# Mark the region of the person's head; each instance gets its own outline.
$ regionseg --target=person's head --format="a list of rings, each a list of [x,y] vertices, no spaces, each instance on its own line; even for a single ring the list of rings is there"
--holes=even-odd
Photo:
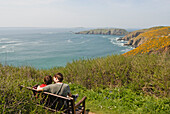
[[[44,83],[47,85],[52,84],[52,77],[49,75],[48,75],[44,77]]]
[[[54,75],[54,81],[55,83],[60,82],[64,81],[63,80],[63,75],[60,73],[58,73]]]

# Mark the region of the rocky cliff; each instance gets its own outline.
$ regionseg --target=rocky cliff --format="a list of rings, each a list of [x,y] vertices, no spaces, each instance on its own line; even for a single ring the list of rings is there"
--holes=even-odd
[[[127,35],[123,37],[118,39],[119,40],[129,41],[130,40],[133,38],[137,37],[138,35],[147,31],[146,29],[141,29],[143,30],[139,30],[128,33]]]
[[[133,46],[137,47],[136,48],[124,54],[125,55],[133,55],[145,53],[151,54],[152,53],[168,53],[169,55],[170,49],[169,51],[170,47],[170,26],[168,27],[164,27],[157,29],[153,29],[146,32],[142,33],[136,37],[128,41],[129,45]]]
[[[75,34],[97,34],[110,35],[126,35],[129,33],[124,29],[92,29],[94,30],[84,31],[78,32]]]
[[[136,48],[137,47],[142,44],[146,41],[145,38],[146,40],[146,36],[140,35],[145,33],[146,33],[146,32],[158,29],[163,28],[163,26],[157,26],[159,27],[154,27],[147,29],[143,29],[131,32],[125,36],[117,40],[124,40],[129,42],[123,45],[127,46],[131,46]]]

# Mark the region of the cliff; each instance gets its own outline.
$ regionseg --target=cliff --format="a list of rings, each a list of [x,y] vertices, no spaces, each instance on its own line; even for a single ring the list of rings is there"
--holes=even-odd
[[[92,29],[94,30],[84,31],[83,31],[75,33],[76,34],[97,34],[110,35],[126,35],[129,33],[124,29]]]
[[[153,30],[153,29],[147,32],[143,33],[139,35],[135,38],[133,40],[131,43],[132,46],[136,46],[136,48],[122,55],[133,55],[145,53],[151,54],[152,53],[169,53],[170,51],[169,49],[170,45],[170,26],[168,27],[161,27],[163,28]]]
[[[143,29],[131,32],[122,38],[118,39],[119,40],[124,40],[129,42],[123,45],[127,46],[131,46],[136,48],[137,47],[145,42],[145,38],[147,37],[140,34],[146,33],[146,32],[155,30],[163,28],[163,26],[157,26],[159,27],[154,27],[147,29]]]
[[[118,39],[119,40],[129,41],[130,40],[133,38],[137,37],[138,35],[147,31],[149,30],[145,29],[141,29],[143,30],[139,30],[128,33],[127,35],[123,37]]]

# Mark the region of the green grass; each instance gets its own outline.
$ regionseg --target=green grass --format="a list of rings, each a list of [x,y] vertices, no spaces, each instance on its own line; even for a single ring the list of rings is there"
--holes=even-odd
[[[83,96],[87,96],[86,108],[93,112],[100,113],[165,113],[170,113],[170,92],[169,94],[170,80],[170,55],[141,55],[131,56],[125,57],[121,55],[114,55],[103,58],[99,58],[86,60],[78,60],[68,64],[64,67],[54,68],[46,70],[38,70],[32,67],[25,66],[21,67],[6,66],[0,65],[0,103],[0,113],[49,113],[42,108],[36,106],[35,102],[32,98],[32,93],[24,89],[20,89],[17,84],[28,86],[32,86],[35,84],[41,84],[44,76],[50,74],[48,75],[53,75],[58,72],[64,73],[64,82],[70,84],[71,92],[74,94],[78,93],[80,96],[78,100],[80,100]]]
[[[149,113],[166,113],[170,112],[169,106],[170,102],[170,99],[166,98],[158,98],[153,96],[145,95],[144,93],[140,92],[135,92],[128,88],[120,87],[122,88],[119,87],[111,89],[103,89],[89,90],[83,87],[72,84],[70,86],[73,93],[80,93],[80,95],[79,99],[83,97],[83,96],[87,96],[87,108],[89,108],[92,112],[105,113]]]

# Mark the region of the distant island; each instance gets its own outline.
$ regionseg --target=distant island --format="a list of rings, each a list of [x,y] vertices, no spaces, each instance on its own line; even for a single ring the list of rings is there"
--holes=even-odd
[[[96,29],[85,31],[83,31],[75,33],[76,34],[97,34],[110,35],[126,35],[129,33],[124,29],[113,28],[111,29]]]

